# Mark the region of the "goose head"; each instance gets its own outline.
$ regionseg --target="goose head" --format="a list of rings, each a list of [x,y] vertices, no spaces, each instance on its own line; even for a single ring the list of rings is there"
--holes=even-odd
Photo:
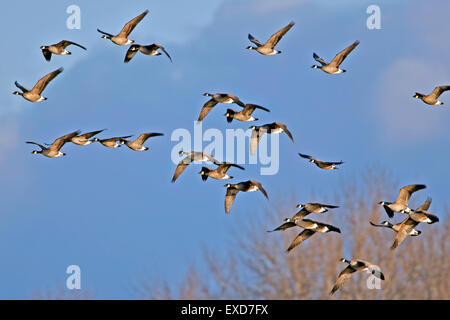
[[[300,208],[299,209],[304,207],[306,205],[302,204],[298,204],[296,207],[296,208]]]
[[[350,261],[346,260],[348,259],[342,258],[340,260],[341,262],[350,263]]]
[[[16,95],[22,95],[22,93],[18,91],[14,91],[13,94]]]
[[[390,222],[386,221],[384,221],[380,223],[382,224],[380,225],[383,225],[387,227],[392,227],[393,226]]]
[[[40,49],[43,50],[48,49],[48,46],[40,46]]]
[[[38,154],[42,152],[41,151],[35,150],[34,150],[30,153],[34,154]]]
[[[228,184],[223,185],[228,188],[231,187],[231,184],[228,183]]]
[[[311,65],[311,68],[316,69],[321,69],[321,67],[317,65],[313,65],[312,67]]]
[[[204,93],[203,96],[212,96],[212,94],[208,93]]]
[[[254,50],[258,49],[252,46],[248,46],[247,48],[246,46],[246,49],[250,50]]]

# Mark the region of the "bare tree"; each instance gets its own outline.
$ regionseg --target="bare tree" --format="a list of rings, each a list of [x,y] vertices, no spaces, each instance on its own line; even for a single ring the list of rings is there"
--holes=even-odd
[[[286,199],[276,206],[276,211],[268,210],[255,219],[254,213],[247,223],[240,223],[239,230],[231,230],[230,251],[219,253],[205,248],[204,255],[208,271],[198,278],[194,266],[188,270],[183,284],[169,293],[158,296],[161,289],[169,286],[165,283],[148,287],[141,286],[141,298],[212,299],[414,299],[450,299],[449,222],[448,218],[449,209],[439,212],[436,203],[431,211],[439,215],[440,221],[434,225],[419,224],[422,234],[416,237],[408,237],[395,251],[390,248],[396,233],[386,228],[377,228],[370,225],[369,221],[379,222],[388,219],[382,207],[376,204],[379,200],[392,198],[398,187],[387,174],[378,172],[367,174],[358,181],[342,183],[346,188],[337,192],[332,200],[341,207],[325,214],[311,214],[312,219],[340,227],[342,233],[316,234],[288,253],[286,249],[301,229],[295,228],[268,234],[264,231],[279,225],[285,217],[292,217],[296,203],[294,199],[286,206]],[[345,264],[338,260],[343,257],[363,259],[379,266],[386,277],[379,290],[368,288],[366,282],[369,275],[364,272],[356,272],[332,298],[329,293]],[[412,208],[419,206],[418,195],[412,198]],[[329,199],[312,196],[310,201],[324,202]],[[400,222],[406,215],[396,214],[395,222]]]

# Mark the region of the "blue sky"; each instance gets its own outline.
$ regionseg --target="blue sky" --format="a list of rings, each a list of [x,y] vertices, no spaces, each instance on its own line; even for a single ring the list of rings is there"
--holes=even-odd
[[[417,196],[419,202],[431,194],[437,215],[448,204],[450,145],[450,93],[442,94],[443,107],[430,107],[412,98],[415,91],[428,93],[437,85],[450,84],[450,71],[447,65],[450,47],[445,40],[450,26],[447,17],[450,5],[447,1],[435,1],[432,6],[420,1],[345,1],[337,7],[333,1],[292,0],[202,0],[190,1],[120,1],[51,1],[10,3],[2,9],[3,40],[8,50],[1,50],[0,81],[0,247],[0,299],[26,299],[35,289],[63,287],[65,283],[67,266],[73,264],[81,266],[83,287],[94,293],[97,298],[137,298],[129,284],[147,276],[178,281],[190,263],[200,263],[202,244],[220,250],[227,247],[228,231],[245,216],[271,207],[288,195],[307,203],[310,192],[333,195],[343,180],[361,176],[369,167],[378,166],[391,171],[399,187],[413,183],[425,183],[428,188]],[[176,165],[171,162],[170,153],[176,142],[170,141],[170,134],[177,128],[193,129],[193,124],[206,100],[203,92],[228,92],[239,96],[244,102],[260,104],[270,109],[271,113],[259,112],[260,124],[278,121],[285,123],[296,138],[294,144],[285,136],[280,136],[280,168],[277,175],[260,176],[257,164],[233,172],[236,182],[252,178],[262,182],[272,200],[266,201],[260,193],[239,195],[229,216],[224,213],[224,181],[201,182],[199,165],[187,169],[174,185],[170,181]],[[125,148],[108,149],[98,144],[82,147],[67,144],[63,150],[68,157],[53,159],[32,155],[33,148],[23,141],[50,142],[68,132],[79,129],[84,132],[107,128],[102,137],[135,134],[152,131],[166,134],[148,141],[149,151],[138,153]],[[139,54],[127,65],[122,62],[127,49],[101,39],[95,28],[117,34],[125,23],[146,9],[151,11],[133,32],[131,38],[142,44],[160,43],[171,53],[173,64],[164,56],[150,57]],[[47,101],[33,104],[13,95],[15,80],[30,88],[41,76],[61,66],[66,69],[44,91]],[[248,32],[263,41],[292,20],[297,23],[279,43],[280,55],[267,57],[244,49],[249,45]],[[328,60],[355,40],[362,42],[341,65],[349,72],[334,76],[309,68],[314,64],[313,51]],[[87,51],[71,46],[72,56],[53,56],[51,62],[44,61],[39,46],[70,39],[87,47]],[[239,122],[228,124],[223,116],[228,106],[218,105],[204,121],[204,129],[248,128],[251,124]],[[321,171],[296,155],[298,151],[326,160],[345,160],[342,170],[330,172]],[[66,29],[66,7],[76,3],[81,9],[81,30]],[[367,30],[366,7],[377,3],[381,9],[381,30]]]

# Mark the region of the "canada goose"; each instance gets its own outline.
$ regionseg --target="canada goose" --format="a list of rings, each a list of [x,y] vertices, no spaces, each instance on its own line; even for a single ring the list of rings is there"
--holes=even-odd
[[[227,114],[226,112],[224,116],[228,117],[227,118],[227,122],[231,123],[233,119],[239,120],[242,121],[256,121],[259,119],[252,117],[252,113],[256,110],[254,109],[259,109],[263,110],[267,112],[270,112],[270,110],[266,108],[257,105],[251,104],[246,104],[244,108],[239,112],[232,109],[227,109]]]
[[[70,141],[75,144],[83,146],[86,145],[90,144],[96,141],[92,140],[88,140],[92,137],[102,132],[107,129],[103,129],[101,130],[95,131],[87,133],[73,137]]]
[[[344,257],[339,260],[342,262],[348,263],[348,265],[339,275],[337,280],[335,284],[330,292],[330,295],[333,295],[336,291],[342,287],[345,281],[349,279],[354,272],[358,271],[362,271],[369,270],[373,275],[382,280],[386,279],[385,278],[384,274],[376,269],[374,265],[366,261],[361,260],[357,259],[354,259],[350,261],[345,259]]]
[[[261,54],[266,55],[272,55],[281,53],[282,52],[274,49],[274,48],[285,34],[290,30],[295,23],[294,22],[290,22],[287,26],[283,28],[271,36],[268,41],[264,44],[263,44],[252,36],[251,34],[248,34],[248,38],[252,43],[256,44],[256,47],[250,46],[246,48],[250,50],[255,50]]]
[[[331,74],[337,74],[342,73],[347,71],[339,68],[340,65],[348,55],[359,43],[359,41],[355,41],[354,43],[337,54],[330,63],[328,63],[321,58],[315,53],[313,53],[313,58],[321,64],[321,66],[315,65],[311,66],[313,67],[311,68],[320,69],[325,72]]]
[[[74,45],[79,47],[85,50],[87,50],[85,47],[78,44],[74,42],[66,40],[63,40],[55,44],[47,46],[41,46],[40,49],[41,49],[45,59],[50,62],[52,54],[63,55],[69,55],[72,53],[68,51],[67,52],[66,47],[70,45]]]
[[[207,167],[202,167],[202,169],[199,173],[202,177],[202,181],[206,181],[208,177],[209,177],[220,180],[227,179],[232,179],[233,177],[226,174],[230,167],[232,166],[238,168],[242,170],[246,170],[243,167],[232,163],[223,162],[218,165],[218,167],[214,170]]]
[[[288,135],[290,139],[294,142],[294,139],[291,133],[287,128],[286,125],[283,124],[279,122],[275,122],[267,124],[260,126],[251,126],[250,129],[253,129],[252,134],[250,140],[250,153],[253,154],[255,153],[258,145],[262,136],[264,133],[271,134],[278,134],[284,132]]]
[[[394,203],[382,201],[381,200],[378,204],[382,205],[389,217],[391,218],[394,216],[394,212],[407,213],[413,210],[408,207],[408,203],[412,194],[417,191],[426,188],[426,185],[417,184],[409,185],[401,188],[397,198]]]
[[[287,253],[290,251],[304,241],[309,238],[317,232],[323,233],[334,232],[341,233],[339,228],[335,227],[331,225],[307,219],[291,219],[287,218],[283,224],[275,229],[267,232],[279,231],[281,230],[283,231],[289,228],[297,226],[301,227],[305,229],[296,236],[290,245],[287,249]]]
[[[93,138],[93,142],[98,142],[105,146],[105,147],[112,148],[117,148],[121,146],[121,145],[117,143],[117,141],[121,141],[124,139],[131,137],[133,135],[127,135],[129,136],[115,137],[104,139]]]
[[[74,137],[81,133],[78,129],[77,131],[70,133],[55,140],[48,148],[40,144],[39,143],[26,141],[27,144],[33,144],[38,146],[42,149],[40,151],[36,150],[32,150],[32,154],[41,154],[45,156],[50,158],[54,158],[62,156],[65,156],[66,154],[61,152],[60,150],[66,142],[68,142]]]
[[[450,86],[446,85],[448,86],[439,86],[434,89],[429,95],[426,95],[416,92],[413,98],[420,99],[427,104],[432,105],[440,105],[444,104],[444,103],[438,100],[439,96],[444,92],[450,90]]]
[[[229,213],[237,194],[239,191],[246,192],[250,192],[261,191],[267,199],[269,199],[268,195],[266,191],[259,182],[254,180],[250,180],[234,184],[226,184],[225,186],[227,190],[225,198],[225,213]]]
[[[225,93],[218,93],[212,94],[208,93],[204,93],[204,97],[205,96],[211,97],[211,99],[205,103],[202,109],[198,119],[199,122],[203,120],[206,116],[218,103],[222,103],[227,104],[235,103],[242,107],[245,107],[245,104],[240,101],[238,97],[231,94]]]
[[[136,26],[146,15],[146,14],[150,11],[146,10],[145,11],[125,24],[125,25],[119,34],[115,35],[110,34],[97,29],[97,31],[103,34],[101,38],[110,40],[114,43],[121,46],[131,44],[135,41],[133,40],[129,40],[128,37],[133,30]]]
[[[396,233],[399,232],[400,228],[402,225],[402,223],[406,221],[409,217],[405,219],[400,223],[396,224],[395,225],[387,221],[380,222],[382,223],[380,224],[376,224],[370,221],[369,222],[372,226],[379,227],[384,227],[392,230],[396,232]],[[408,235],[413,236],[417,236],[421,234],[421,231],[413,229],[412,229]]]
[[[322,161],[318,159],[311,157],[311,156],[299,153],[300,156],[304,158],[309,159],[311,163],[315,164],[318,167],[322,169],[329,170],[334,170],[338,169],[337,165],[340,165],[344,163],[343,161],[335,162],[328,162]]]
[[[51,80],[53,80],[57,75],[63,71],[62,67],[48,74],[39,80],[31,90],[28,89],[22,86],[16,81],[15,82],[16,87],[17,87],[23,92],[15,91],[14,90],[13,94],[20,95],[25,99],[31,102],[39,102],[48,99],[40,95]]]
[[[124,61],[124,63],[128,63],[134,56],[138,51],[146,55],[155,56],[160,55],[162,54],[156,50],[160,49],[164,52],[172,63],[172,59],[164,47],[154,43],[155,44],[147,45],[143,45],[135,44],[131,45],[129,49],[127,51]]]
[[[128,146],[131,149],[135,151],[143,151],[148,150],[148,147],[144,147],[143,145],[148,138],[158,136],[162,136],[165,134],[159,133],[142,133],[137,139],[133,141],[129,141],[124,138],[120,139],[120,144],[124,144]]]
[[[425,223],[432,224],[439,221],[438,217],[432,214],[427,211],[431,203],[431,198],[428,198],[421,206],[414,211],[411,211],[408,216],[400,225],[400,227],[397,233],[394,241],[391,247],[392,250],[398,247],[408,235],[411,235],[415,230],[414,228],[420,223]]]
[[[187,156],[181,160],[178,164],[175,171],[172,180],[173,184],[176,180],[182,173],[187,167],[190,163],[194,161],[205,162],[209,161],[215,164],[220,165],[221,163],[208,153],[204,152],[199,152],[195,151],[189,152],[185,152],[181,150],[179,153],[181,155],[183,154]]]
[[[328,211],[328,207],[330,209],[335,208],[339,208],[339,206],[325,204],[317,203],[309,203],[305,204],[298,204],[296,207],[302,210],[298,211],[292,218],[293,219],[297,219],[301,218],[301,219],[305,217],[311,213],[324,213]]]

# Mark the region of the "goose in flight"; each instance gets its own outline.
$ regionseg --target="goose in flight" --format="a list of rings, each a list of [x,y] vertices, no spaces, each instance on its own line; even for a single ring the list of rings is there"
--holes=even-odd
[[[148,147],[144,147],[143,145],[146,141],[148,139],[151,137],[159,136],[163,136],[165,134],[159,133],[142,133],[137,139],[133,141],[129,141],[125,138],[120,139],[120,144],[124,144],[134,151],[145,151],[149,149]]]
[[[206,116],[218,103],[222,103],[227,104],[235,103],[242,107],[246,107],[244,103],[240,101],[238,97],[231,94],[225,93],[218,93],[212,94],[208,93],[204,93],[204,96],[210,97],[212,98],[203,105],[201,112],[197,121],[202,121]]]
[[[133,135],[127,135],[129,136],[115,137],[104,139],[95,138],[94,137],[93,142],[98,142],[102,144],[104,146],[110,148],[117,148],[121,146],[121,144],[120,142],[132,136]],[[119,143],[116,142],[119,141]]]
[[[76,137],[71,138],[70,142],[75,143],[73,144],[84,146],[92,143],[96,141],[92,140],[88,140],[92,137],[102,132],[107,129],[101,129],[103,130],[99,130],[87,133],[80,135],[74,136]]]
[[[129,40],[128,37],[133,30],[140,21],[146,16],[149,11],[145,9],[145,11],[125,24],[125,25],[118,35],[114,35],[110,34],[97,29],[97,31],[103,34],[101,38],[110,40],[114,43],[121,46],[131,44],[135,41],[133,40]]]
[[[301,209],[300,211],[295,214],[292,218],[293,219],[302,219],[308,215],[312,213],[324,213],[328,211],[328,209],[339,208],[339,206],[325,204],[317,203],[308,203],[306,204],[299,204],[298,203],[297,208]]]
[[[62,67],[48,74],[39,80],[31,90],[26,88],[21,85],[16,81],[15,82],[16,87],[17,87],[23,92],[15,91],[12,93],[15,95],[21,95],[25,99],[31,102],[39,102],[47,99],[46,97],[40,96],[46,87],[49,83],[51,81],[59,74],[63,71]]]
[[[156,56],[161,55],[161,53],[157,51],[159,49],[163,51],[172,63],[172,59],[164,47],[154,43],[155,44],[147,45],[132,44],[127,51],[124,61],[124,63],[128,63],[135,55],[139,50],[142,54],[143,54],[151,56]]]
[[[439,96],[444,92],[450,90],[450,86],[446,85],[447,86],[439,86],[437,87],[428,95],[416,92],[413,98],[420,99],[425,103],[429,105],[440,105],[444,104],[444,103],[438,100]]]
[[[250,192],[261,191],[266,198],[269,199],[268,195],[266,191],[262,186],[262,184],[254,180],[250,180],[242,182],[235,184],[226,184],[225,186],[227,190],[225,198],[225,211],[228,215],[231,209],[235,199],[238,192]]]
[[[220,180],[227,179],[232,179],[233,177],[226,174],[230,167],[235,167],[240,169],[242,170],[246,170],[243,167],[236,164],[224,162],[221,162],[215,170],[211,169],[207,167],[202,167],[202,169],[199,173],[201,176],[203,181],[206,181],[208,177],[209,177]]]
[[[338,169],[337,165],[340,165],[344,163],[343,161],[335,162],[328,162],[322,161],[318,159],[312,157],[308,155],[299,153],[300,156],[304,158],[309,159],[309,163],[310,162],[314,164],[318,167],[322,169],[329,170],[334,170]]]
[[[348,264],[348,265],[339,275],[337,280],[335,284],[329,294],[332,295],[343,286],[343,285],[352,275],[354,273],[358,271],[363,271],[367,270],[379,279],[384,280],[385,278],[383,273],[374,265],[366,261],[361,260],[357,259],[349,260],[342,258],[339,260]]]
[[[74,45],[79,47],[85,50],[87,50],[85,47],[78,44],[74,42],[66,40],[63,40],[55,44],[47,46],[41,46],[40,48],[42,51],[44,58],[48,61],[52,60],[51,59],[52,54],[61,55],[71,55],[71,52],[67,51],[66,47],[70,45]]]
[[[283,231],[289,228],[297,226],[305,229],[297,235],[287,249],[287,253],[293,249],[301,243],[312,236],[317,232],[322,233],[334,232],[341,233],[339,228],[335,227],[331,225],[311,220],[307,219],[291,219],[287,218],[283,224],[275,229],[267,232]]]
[[[426,186],[421,184],[415,184],[409,185],[404,187],[400,189],[397,199],[393,202],[380,201],[378,204],[383,206],[383,207],[390,218],[394,217],[394,212],[407,213],[413,211],[408,206],[411,195],[415,192],[426,188]]]
[[[259,119],[253,117],[252,114],[256,109],[260,109],[266,111],[266,112],[270,112],[270,110],[266,108],[253,104],[246,104],[244,108],[239,112],[235,110],[231,109],[227,109],[227,111],[224,116],[228,117],[227,118],[227,122],[231,123],[233,119],[246,122],[249,121],[256,121]]]
[[[60,150],[64,145],[67,142],[71,141],[72,138],[80,134],[79,130],[76,131],[68,134],[61,137],[57,139],[48,147],[46,147],[38,143],[34,142],[26,141],[27,144],[33,144],[39,146],[41,150],[34,150],[33,149],[32,154],[41,154],[45,156],[50,158],[54,158],[64,156],[67,154],[61,152]]]
[[[190,163],[195,161],[202,162],[206,162],[208,161],[218,165],[222,164],[221,163],[208,153],[204,152],[199,152],[195,151],[189,152],[185,152],[181,150],[179,153],[181,155],[186,155],[186,157],[181,160],[178,164],[175,171],[172,179],[172,183],[174,183],[177,179],[183,172],[188,166]]]
[[[414,235],[421,233],[413,229],[420,223],[425,223],[432,224],[439,221],[438,217],[428,212],[429,207],[431,203],[431,198],[428,198],[425,203],[423,203],[420,207],[413,211],[409,213],[408,217],[400,224],[399,229],[397,233],[393,243],[391,247],[392,250],[398,247],[408,235]]]
[[[273,48],[275,48],[275,47],[284,35],[293,27],[295,23],[294,22],[290,22],[287,26],[278,31],[270,37],[268,41],[264,44],[263,44],[252,36],[251,34],[248,34],[248,39],[253,43],[257,46],[256,47],[252,46],[248,46],[247,49],[250,50],[255,50],[261,54],[266,55],[272,55],[279,54],[282,52]]]
[[[359,43],[359,41],[355,41],[354,43],[337,54],[330,63],[328,63],[317,55],[316,53],[313,53],[313,58],[321,64],[320,66],[314,64],[311,68],[320,69],[325,72],[331,74],[337,74],[341,73],[346,72],[346,70],[340,69],[339,66],[350,53]]]
[[[294,143],[294,139],[291,133],[283,123],[278,122],[274,122],[260,126],[251,126],[250,129],[252,129],[252,134],[250,138],[250,152],[253,156],[256,152],[257,147],[264,133],[271,134],[279,134],[283,132],[287,134]]]

